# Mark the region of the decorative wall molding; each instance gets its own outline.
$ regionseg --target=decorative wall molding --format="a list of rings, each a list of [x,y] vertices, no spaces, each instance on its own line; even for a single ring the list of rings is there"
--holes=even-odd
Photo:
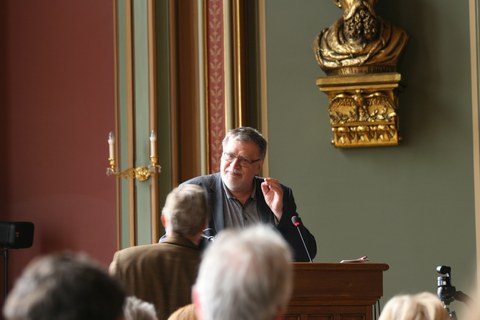
[[[225,103],[226,95],[225,88],[226,84],[225,77],[225,45],[224,22],[224,8],[222,0],[207,0],[206,19],[206,47],[207,82],[206,80],[207,91],[206,95],[207,99],[207,122],[208,142],[209,172],[219,172],[220,158],[222,150],[221,142],[226,132],[226,108]]]

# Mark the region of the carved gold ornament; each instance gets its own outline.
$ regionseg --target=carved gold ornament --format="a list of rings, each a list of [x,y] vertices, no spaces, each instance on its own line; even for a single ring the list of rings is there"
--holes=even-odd
[[[323,29],[316,38],[313,45],[315,56],[318,63],[327,76],[317,79],[317,85],[321,91],[328,95],[329,103],[329,116],[334,138],[331,142],[337,147],[389,146],[398,144],[400,140],[398,133],[398,100],[396,94],[401,77],[396,71],[396,66],[400,55],[408,39],[408,35],[401,29],[396,27],[376,16],[373,7],[377,0],[334,0],[335,4],[344,11],[342,18],[338,19],[331,27]]]

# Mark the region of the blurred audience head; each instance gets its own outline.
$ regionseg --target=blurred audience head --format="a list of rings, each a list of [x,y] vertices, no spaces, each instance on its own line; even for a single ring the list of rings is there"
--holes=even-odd
[[[173,313],[170,316],[167,320],[196,320],[195,309],[193,304],[189,304],[185,306],[178,309]]]
[[[128,296],[126,300],[124,308],[125,320],[158,320],[155,308],[153,304],[142,300],[137,298],[133,296]]]
[[[422,292],[417,294],[407,294],[395,296],[388,301],[380,315],[379,320],[450,320],[448,313],[440,300],[435,294],[428,292]]]
[[[123,319],[123,308],[126,295],[120,284],[112,278],[108,274],[102,267],[83,254],[63,253],[58,253],[34,259],[25,269],[7,298],[3,311],[6,320],[82,320],[89,319],[108,320]]]
[[[282,315],[286,310],[292,291],[292,255],[288,245],[279,233],[270,226],[261,224],[242,229],[230,229],[222,231],[207,249],[201,264],[198,277],[192,293],[198,320],[222,320],[226,319],[247,320],[270,320]]]
[[[165,205],[162,210],[162,221],[166,229],[167,236],[173,233],[189,238],[198,235],[206,226],[208,220],[207,215],[207,201],[206,194],[203,188],[197,185],[187,184],[180,188],[173,189],[168,195],[166,199]]]

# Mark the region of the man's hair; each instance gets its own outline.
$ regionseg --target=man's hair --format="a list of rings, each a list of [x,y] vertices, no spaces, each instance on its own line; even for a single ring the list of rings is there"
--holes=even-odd
[[[195,312],[195,308],[193,304],[189,304],[182,307],[181,307],[171,314],[167,320],[196,320],[197,318]]]
[[[428,292],[423,292],[416,294],[404,294],[396,295],[387,302],[378,320],[448,320],[450,319],[447,311],[438,297],[432,293]]]
[[[144,301],[134,296],[129,296],[126,300],[124,308],[125,320],[158,320],[156,313],[155,307],[152,303]]]
[[[221,320],[225,319],[248,320],[269,320],[286,311],[292,289],[292,254],[288,245],[278,232],[271,227],[263,224],[258,224],[241,230],[237,229],[230,229],[222,231],[216,239],[207,249],[200,268],[194,290],[199,302],[203,320]]]
[[[126,295],[120,284],[108,275],[106,271],[83,254],[59,253],[37,258],[28,265],[16,283],[12,291],[8,296],[3,310],[5,318],[9,320],[79,320],[92,319],[113,320],[123,316],[123,307]]]
[[[166,199],[165,205],[162,210],[162,215],[166,216],[170,221],[171,229],[170,231],[186,237],[197,235],[205,226],[208,218],[207,201],[206,194],[203,188],[197,185],[187,184],[180,188],[176,188],[169,193]]]
[[[259,155],[261,159],[265,158],[267,150],[267,142],[260,132],[253,128],[249,127],[241,127],[230,130],[224,138],[221,145],[225,148],[225,147],[230,140],[235,140],[243,142],[253,142],[258,146],[259,150]]]

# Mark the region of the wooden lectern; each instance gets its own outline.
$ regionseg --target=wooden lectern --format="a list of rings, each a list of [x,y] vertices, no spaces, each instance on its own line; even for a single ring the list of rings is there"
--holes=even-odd
[[[383,294],[383,271],[390,269],[387,264],[362,262],[363,263],[294,263],[294,284],[292,297],[285,315],[285,320],[373,320],[373,307]]]

